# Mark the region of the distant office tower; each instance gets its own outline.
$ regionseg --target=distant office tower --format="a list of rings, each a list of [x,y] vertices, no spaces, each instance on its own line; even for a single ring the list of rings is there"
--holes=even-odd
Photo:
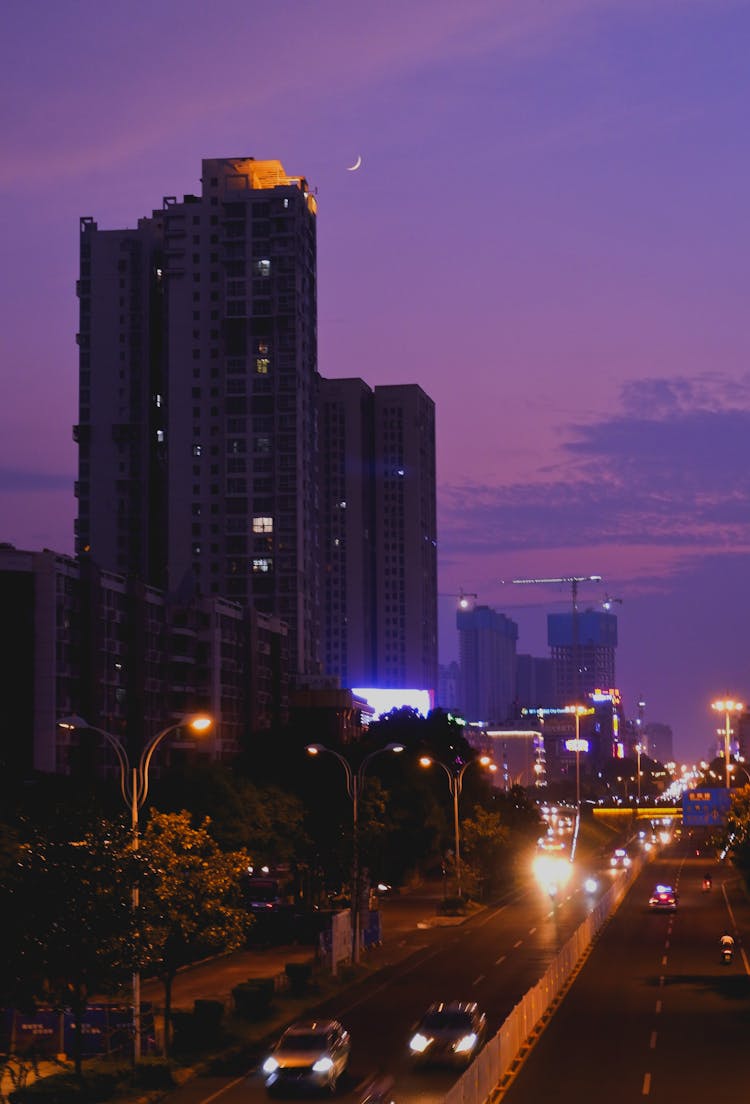
[[[488,724],[502,723],[512,715],[516,690],[516,644],[518,636],[518,625],[503,614],[483,604],[467,610],[457,609],[456,620],[459,636],[461,676],[461,708],[466,720]]]
[[[553,670],[552,660],[548,657],[537,657],[526,654],[518,654],[517,662],[516,703],[519,709],[524,708],[530,709],[552,705],[555,700]]]
[[[459,663],[455,660],[446,665],[440,665],[439,670],[438,691],[436,705],[445,711],[461,712],[461,671]]]
[[[375,526],[374,503],[374,402],[372,390],[361,379],[322,379],[320,388],[321,562],[322,659],[326,672],[337,677],[343,687],[376,685],[377,677],[375,658]]]
[[[360,379],[322,379],[320,386],[320,438],[323,661],[327,673],[338,677],[343,686],[368,686],[437,689],[436,499],[434,403],[418,386],[404,385],[370,388]]]
[[[597,688],[608,689],[615,687],[615,650],[617,643],[617,616],[610,613],[589,610],[576,613],[548,614],[548,639],[553,665],[555,698],[558,705],[572,704]]]
[[[374,393],[375,507],[376,667],[379,687],[436,689],[438,669],[437,614],[437,555],[435,420],[434,403],[418,385],[375,386]]]
[[[649,757],[663,764],[674,760],[672,727],[667,724],[656,722],[650,722],[644,726],[644,733]]]
[[[78,444],[76,551],[87,552],[102,566],[173,592],[223,596],[288,623],[292,673],[319,671],[319,596],[317,440],[316,204],[303,177],[288,177],[280,162],[235,158],[203,161],[201,195],[169,198],[133,230],[100,231],[92,218],[81,219],[80,266],[80,411],[74,434]]]

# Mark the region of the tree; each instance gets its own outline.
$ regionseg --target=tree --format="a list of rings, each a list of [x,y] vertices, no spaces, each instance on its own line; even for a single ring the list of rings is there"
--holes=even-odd
[[[2,978],[3,995],[18,1006],[29,1007],[41,999],[60,1009],[71,1009],[74,1021],[74,1063],[77,1076],[81,1074],[83,1018],[91,993],[114,993],[121,986],[133,964],[133,921],[129,894],[135,875],[134,859],[125,825],[100,820],[77,839],[51,838],[32,828],[18,843],[16,869],[1,890],[5,932]]]
[[[510,829],[503,825],[499,811],[486,811],[480,804],[474,807],[473,815],[464,819],[462,825],[462,854],[464,861],[464,876],[468,870],[478,884],[487,884],[490,890],[498,883],[509,847],[511,835]]]
[[[177,970],[200,954],[235,950],[244,945],[250,919],[241,901],[241,877],[251,858],[244,850],[223,852],[209,832],[210,820],[207,816],[197,827],[192,827],[190,813],[184,810],[179,813],[152,812],[141,841],[141,853],[145,860],[145,872],[141,890],[140,923],[148,959],[164,986],[164,1048],[168,1052],[172,986]]]
[[[730,853],[733,863],[739,871],[747,887],[750,888],[750,784],[732,792],[731,803],[723,836],[723,845]]]

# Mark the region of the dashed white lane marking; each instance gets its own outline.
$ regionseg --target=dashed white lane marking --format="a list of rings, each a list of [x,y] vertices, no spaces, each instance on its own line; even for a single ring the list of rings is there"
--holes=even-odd
[[[651,1033],[649,1046],[652,1050],[656,1048],[657,1032],[653,1030]]]
[[[642,1095],[646,1096],[650,1094],[651,1074],[646,1072],[644,1075],[642,1090]]]
[[[660,1014],[662,1010],[662,1003],[661,999],[656,1001],[655,1010],[656,1014]]]
[[[506,960],[506,955],[502,955],[495,961],[495,965],[499,965]]]
[[[475,986],[481,982],[484,979],[485,975],[481,974],[471,983]]]
[[[523,941],[524,940],[518,940],[514,945],[514,949],[516,949],[522,945]]]
[[[537,931],[536,927],[532,927],[527,934],[532,935]]]

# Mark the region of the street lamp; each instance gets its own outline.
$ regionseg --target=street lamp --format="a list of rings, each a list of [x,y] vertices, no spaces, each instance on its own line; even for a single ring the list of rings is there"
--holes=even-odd
[[[106,740],[115,751],[120,769],[120,791],[131,818],[132,848],[137,852],[139,845],[139,812],[146,800],[149,786],[149,768],[154,751],[166,736],[182,727],[188,727],[198,734],[205,732],[212,727],[213,720],[206,715],[191,714],[164,728],[148,740],[141,753],[136,768],[131,766],[126,748],[118,737],[76,715],[64,717],[57,722],[58,727],[68,730],[80,729],[95,732]],[[137,965],[132,976],[133,1008],[134,1061],[139,1061],[141,1056],[140,971]],[[131,890],[131,903],[133,914],[137,915],[139,904],[139,888],[136,882]]]
[[[474,760],[469,760],[461,765],[448,765],[441,761],[428,756],[422,756],[419,761],[421,766],[428,767],[435,763],[443,769],[448,777],[449,787],[453,802],[454,828],[454,844],[457,891],[457,896],[462,897],[462,876],[460,852],[459,798],[462,788],[463,776],[467,768]],[[491,760],[489,756],[484,755],[477,760],[479,764],[494,772],[498,768]]]
[[[730,789],[730,738],[731,734],[730,717],[731,713],[740,713],[744,711],[745,705],[741,702],[730,699],[721,699],[710,703],[713,710],[725,713],[724,744],[725,772],[725,784],[727,789]]]
[[[400,753],[404,751],[404,745],[393,742],[366,755],[355,770],[346,758],[338,752],[318,743],[308,745],[306,751],[312,756],[324,753],[330,754],[340,762],[344,770],[348,795],[352,802],[353,822],[352,906],[352,961],[357,964],[360,960],[360,929],[358,812],[359,798],[368,765],[375,757],[386,752]]]

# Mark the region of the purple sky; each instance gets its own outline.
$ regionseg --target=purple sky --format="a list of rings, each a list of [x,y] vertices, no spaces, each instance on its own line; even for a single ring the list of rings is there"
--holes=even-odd
[[[546,612],[568,609],[569,587],[504,587],[501,578],[601,574],[605,583],[581,588],[582,606],[619,596],[618,680],[630,715],[640,694],[647,700],[646,719],[672,723],[679,758],[702,756],[716,726],[708,704],[716,695],[748,696],[750,363],[748,345],[750,2],[743,0],[320,0],[126,3],[6,0],[0,19],[3,154],[0,175],[3,218],[0,444],[0,538],[22,547],[72,551],[76,362],[78,217],[90,214],[104,228],[132,225],[169,195],[197,191],[202,156],[276,158],[319,191],[319,370],[326,376],[362,376],[369,384],[417,382],[436,400],[438,421],[441,660],[455,658],[454,595],[462,588],[519,621],[519,650],[546,655]],[[361,170],[345,171],[361,155]]]

